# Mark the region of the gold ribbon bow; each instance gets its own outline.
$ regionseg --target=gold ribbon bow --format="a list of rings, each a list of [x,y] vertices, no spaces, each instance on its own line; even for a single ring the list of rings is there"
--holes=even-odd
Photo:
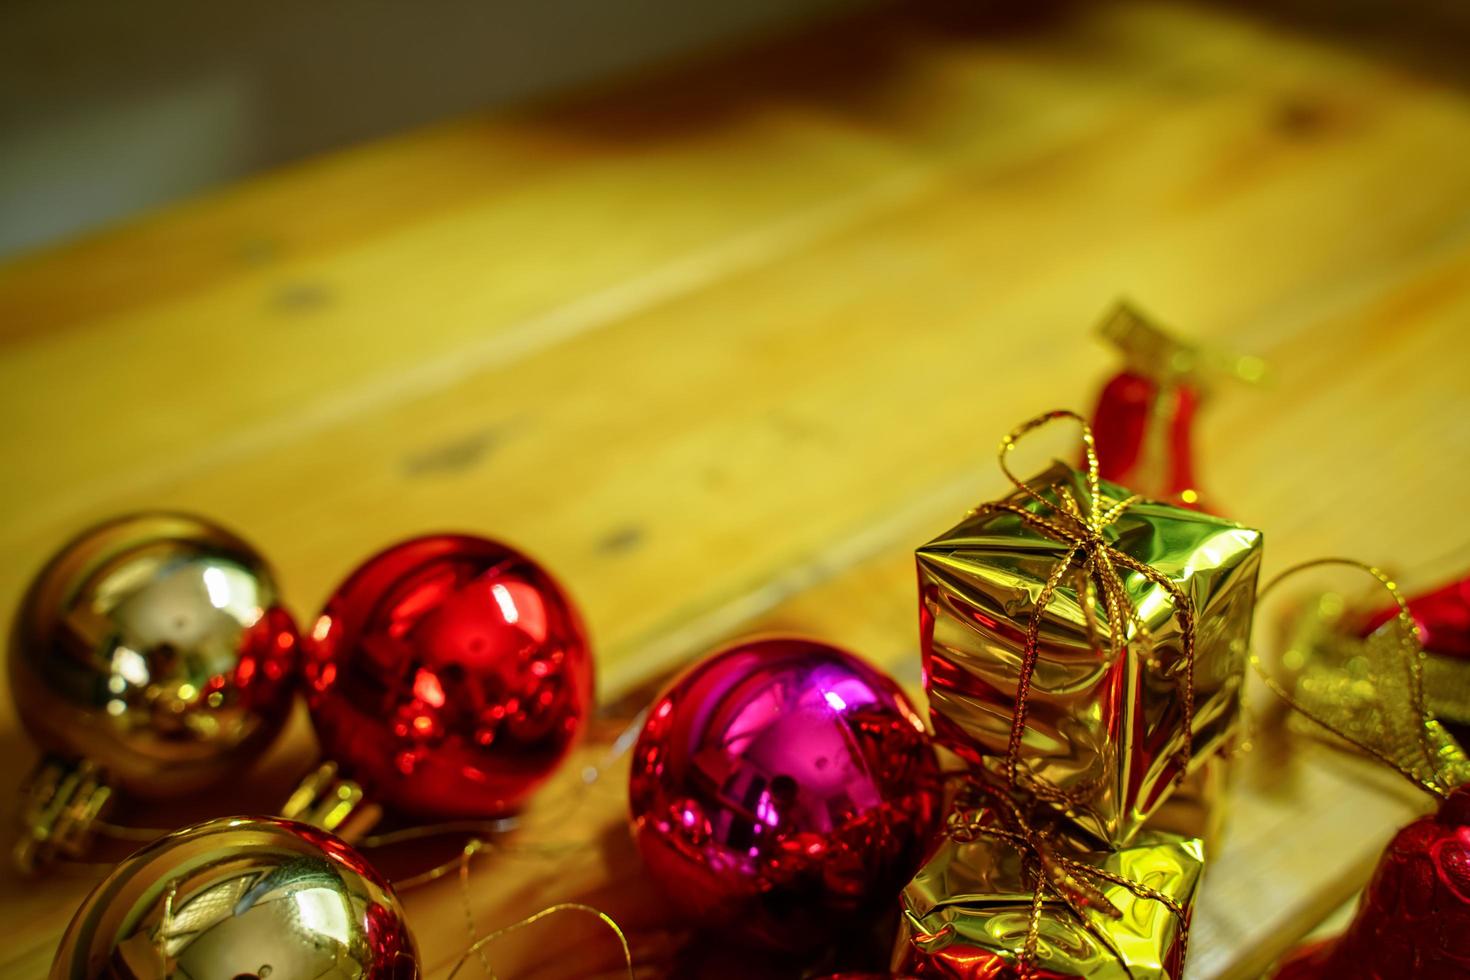
[[[1086,914],[1090,908],[1116,920],[1124,914],[1102,892],[1097,883],[1111,883],[1125,888],[1139,898],[1159,902],[1176,918],[1181,963],[1187,958],[1189,913],[1176,899],[1142,883],[1059,853],[1052,834],[1038,828],[1029,817],[1027,808],[982,776],[966,785],[986,795],[986,803],[979,806],[958,805],[950,814],[948,832],[956,842],[969,842],[984,834],[1013,844],[1023,856],[1023,877],[1029,873],[1033,887],[1026,938],[1016,965],[1020,980],[1030,980],[1034,975],[1044,903],[1049,894],[1064,904],[1099,944],[1108,949],[1129,976],[1133,975],[1121,950],[1105,931],[1096,927]],[[983,821],[986,812],[994,812],[999,819],[1000,827]]]
[[[1307,719],[1394,770],[1425,791],[1443,799],[1470,780],[1470,758],[1427,708],[1424,690],[1424,653],[1419,628],[1395,582],[1379,568],[1347,558],[1323,558],[1299,564],[1281,573],[1259,591],[1261,601],[1287,578],[1306,570],[1326,566],[1344,566],[1369,573],[1391,594],[1398,607],[1397,615],[1359,643],[1349,665],[1324,669],[1305,677],[1294,694],[1267,672],[1254,650],[1250,655],[1251,665],[1278,697]]]
[[[1009,513],[1020,519],[1025,525],[1068,547],[1038,595],[1027,628],[1007,755],[1007,776],[1012,788],[1020,788],[1020,752],[1028,713],[1031,684],[1039,654],[1041,619],[1067,572],[1080,556],[1087,587],[1079,600],[1092,635],[1096,635],[1094,587],[1101,595],[1109,629],[1109,651],[1115,658],[1127,649],[1130,625],[1151,661],[1154,649],[1152,635],[1129,598],[1120,568],[1146,577],[1171,596],[1173,615],[1180,627],[1183,665],[1180,687],[1185,737],[1176,753],[1180,765],[1175,781],[1182,781],[1188,772],[1193,734],[1195,650],[1195,611],[1192,601],[1177,584],[1155,568],[1112,546],[1103,533],[1131,506],[1143,498],[1136,494],[1115,502],[1102,493],[1093,432],[1083,418],[1072,411],[1052,411],[1020,425],[1003,439],[999,453],[999,466],[1014,486],[1045,509],[1041,514],[1009,501],[996,501],[976,507],[971,514]],[[1080,504],[1067,487],[1059,487],[1055,504],[1011,471],[1007,457],[1023,437],[1059,419],[1071,419],[1079,424],[1086,462],[1087,499]],[[1071,808],[1084,800],[1086,787],[1068,794],[1042,780],[1032,779],[1028,788],[1039,797]]]

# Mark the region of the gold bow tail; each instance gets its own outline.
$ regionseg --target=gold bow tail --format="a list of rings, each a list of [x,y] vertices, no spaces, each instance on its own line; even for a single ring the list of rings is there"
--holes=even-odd
[[[1309,730],[1350,746],[1389,767],[1426,792],[1442,799],[1470,781],[1470,758],[1432,710],[1426,692],[1426,657],[1417,625],[1395,583],[1381,570],[1351,559],[1329,558],[1303,563],[1280,574],[1261,590],[1262,600],[1287,580],[1305,571],[1326,566],[1343,566],[1365,572],[1375,578],[1394,599],[1397,612],[1364,637],[1322,625],[1333,622],[1340,601],[1321,602],[1297,618],[1281,661],[1292,672],[1287,684],[1271,674],[1254,653],[1250,657],[1253,667],[1277,696],[1291,707]]]
[[[1200,840],[1147,829],[1124,847],[1100,848],[1070,826],[1050,807],[1012,799],[1004,786],[987,785],[982,774],[964,790],[950,817],[949,834],[903,892],[899,934],[893,957],[893,972],[968,980],[1083,978],[1090,980],[1179,980],[1187,953],[1189,924],[1204,862]]]
[[[1339,590],[1316,590],[1289,618],[1287,643],[1281,659],[1289,674],[1307,684],[1332,683],[1331,678],[1361,673],[1366,645],[1383,642],[1374,635],[1400,628],[1395,623],[1404,604],[1401,599],[1364,617],[1362,605],[1355,605]],[[1470,577],[1466,577],[1406,601],[1408,609],[1420,629],[1424,651],[1422,691],[1426,708],[1432,716],[1450,727],[1462,743],[1470,729]]]
[[[1108,845],[1127,844],[1182,779],[1225,743],[1237,725],[1261,549],[1261,533],[1224,519],[1149,500],[1101,480],[1091,431],[1074,412],[1052,412],[1021,425],[1001,443],[1000,466],[1015,488],[1007,497],[974,508],[959,524],[917,550],[922,652],[932,720],[938,740],[973,765],[1002,776],[1011,789],[1031,793],[1066,813],[1079,828]],[[1007,456],[1024,436],[1060,418],[1081,425],[1085,471],[1058,462],[1027,482],[1010,470]]]

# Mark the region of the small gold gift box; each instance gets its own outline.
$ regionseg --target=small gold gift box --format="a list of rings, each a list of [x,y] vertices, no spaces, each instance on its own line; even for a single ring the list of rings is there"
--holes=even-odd
[[[1261,533],[1219,517],[1132,497],[1127,490],[1098,480],[1090,473],[1058,463],[1001,500],[977,508],[960,523],[917,550],[924,677],[938,740],[971,763],[1008,777],[1015,788],[1045,789],[1047,798],[1101,843],[1126,844],[1167,797],[1175,781],[1198,766],[1228,738],[1237,722],[1262,544]]]
[[[1200,840],[1151,830],[1141,832],[1132,844],[1118,848],[1089,850],[1075,838],[1051,837],[1047,846],[1056,850],[1052,860],[1067,864],[1071,878],[1088,878],[1118,915],[1092,908],[1079,909],[1039,882],[1036,858],[1005,832],[992,836],[982,830],[970,840],[946,839],[903,892],[900,928],[893,958],[893,972],[922,977],[985,980],[1020,975],[1023,958],[1033,977],[1096,980],[1179,980],[1187,950],[1188,923],[1203,868],[1203,847]]]

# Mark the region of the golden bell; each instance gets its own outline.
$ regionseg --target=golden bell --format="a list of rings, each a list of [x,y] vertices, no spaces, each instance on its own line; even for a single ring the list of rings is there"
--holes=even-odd
[[[114,789],[141,797],[171,797],[193,792],[240,771],[275,739],[290,712],[298,660],[298,636],[292,619],[281,606],[275,578],[261,555],[241,538],[205,520],[180,514],[146,513],[117,519],[88,529],[61,549],[34,579],[17,612],[8,661],[12,695],[22,723],[45,753],[25,791],[17,862],[27,871],[58,853],[74,856],[86,849],[89,826],[105,808]]]
[[[420,975],[414,944],[391,886],[358,852],[327,832],[282,819],[235,817],[215,820],[178,831],[154,842],[119,864],[87,897],[66,930],[50,971],[51,980],[98,980],[102,978],[205,980],[348,980],[414,980]]]

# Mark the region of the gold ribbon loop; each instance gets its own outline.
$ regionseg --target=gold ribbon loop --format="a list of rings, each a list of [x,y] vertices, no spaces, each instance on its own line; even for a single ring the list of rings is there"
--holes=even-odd
[[[1007,777],[1013,789],[1021,786],[1020,756],[1029,708],[1031,685],[1039,655],[1041,620],[1067,573],[1080,556],[1089,591],[1094,587],[1100,595],[1109,630],[1108,652],[1117,657],[1129,646],[1129,628],[1150,659],[1153,651],[1153,637],[1129,597],[1123,571],[1143,575],[1170,596],[1173,615],[1180,627],[1183,668],[1180,689],[1185,737],[1176,753],[1178,764],[1175,782],[1184,780],[1190,764],[1194,722],[1195,614],[1193,603],[1178,585],[1158,570],[1109,544],[1104,533],[1141,497],[1136,494],[1115,502],[1102,493],[1094,435],[1088,423],[1075,412],[1060,410],[1042,414],[1018,426],[1001,441],[999,467],[1014,486],[1045,510],[1039,514],[1015,502],[997,501],[976,507],[972,514],[1010,513],[1034,530],[1067,547],[1037,598],[1027,625],[1006,762]],[[1009,469],[1008,456],[1025,436],[1063,418],[1079,424],[1085,461],[1086,499],[1080,504],[1066,487],[1059,490],[1055,503]],[[1070,806],[1082,802],[1081,792],[1065,793],[1036,779],[1030,789],[1045,800]],[[1096,625],[1092,610],[1093,596],[1078,595],[1091,631]]]

